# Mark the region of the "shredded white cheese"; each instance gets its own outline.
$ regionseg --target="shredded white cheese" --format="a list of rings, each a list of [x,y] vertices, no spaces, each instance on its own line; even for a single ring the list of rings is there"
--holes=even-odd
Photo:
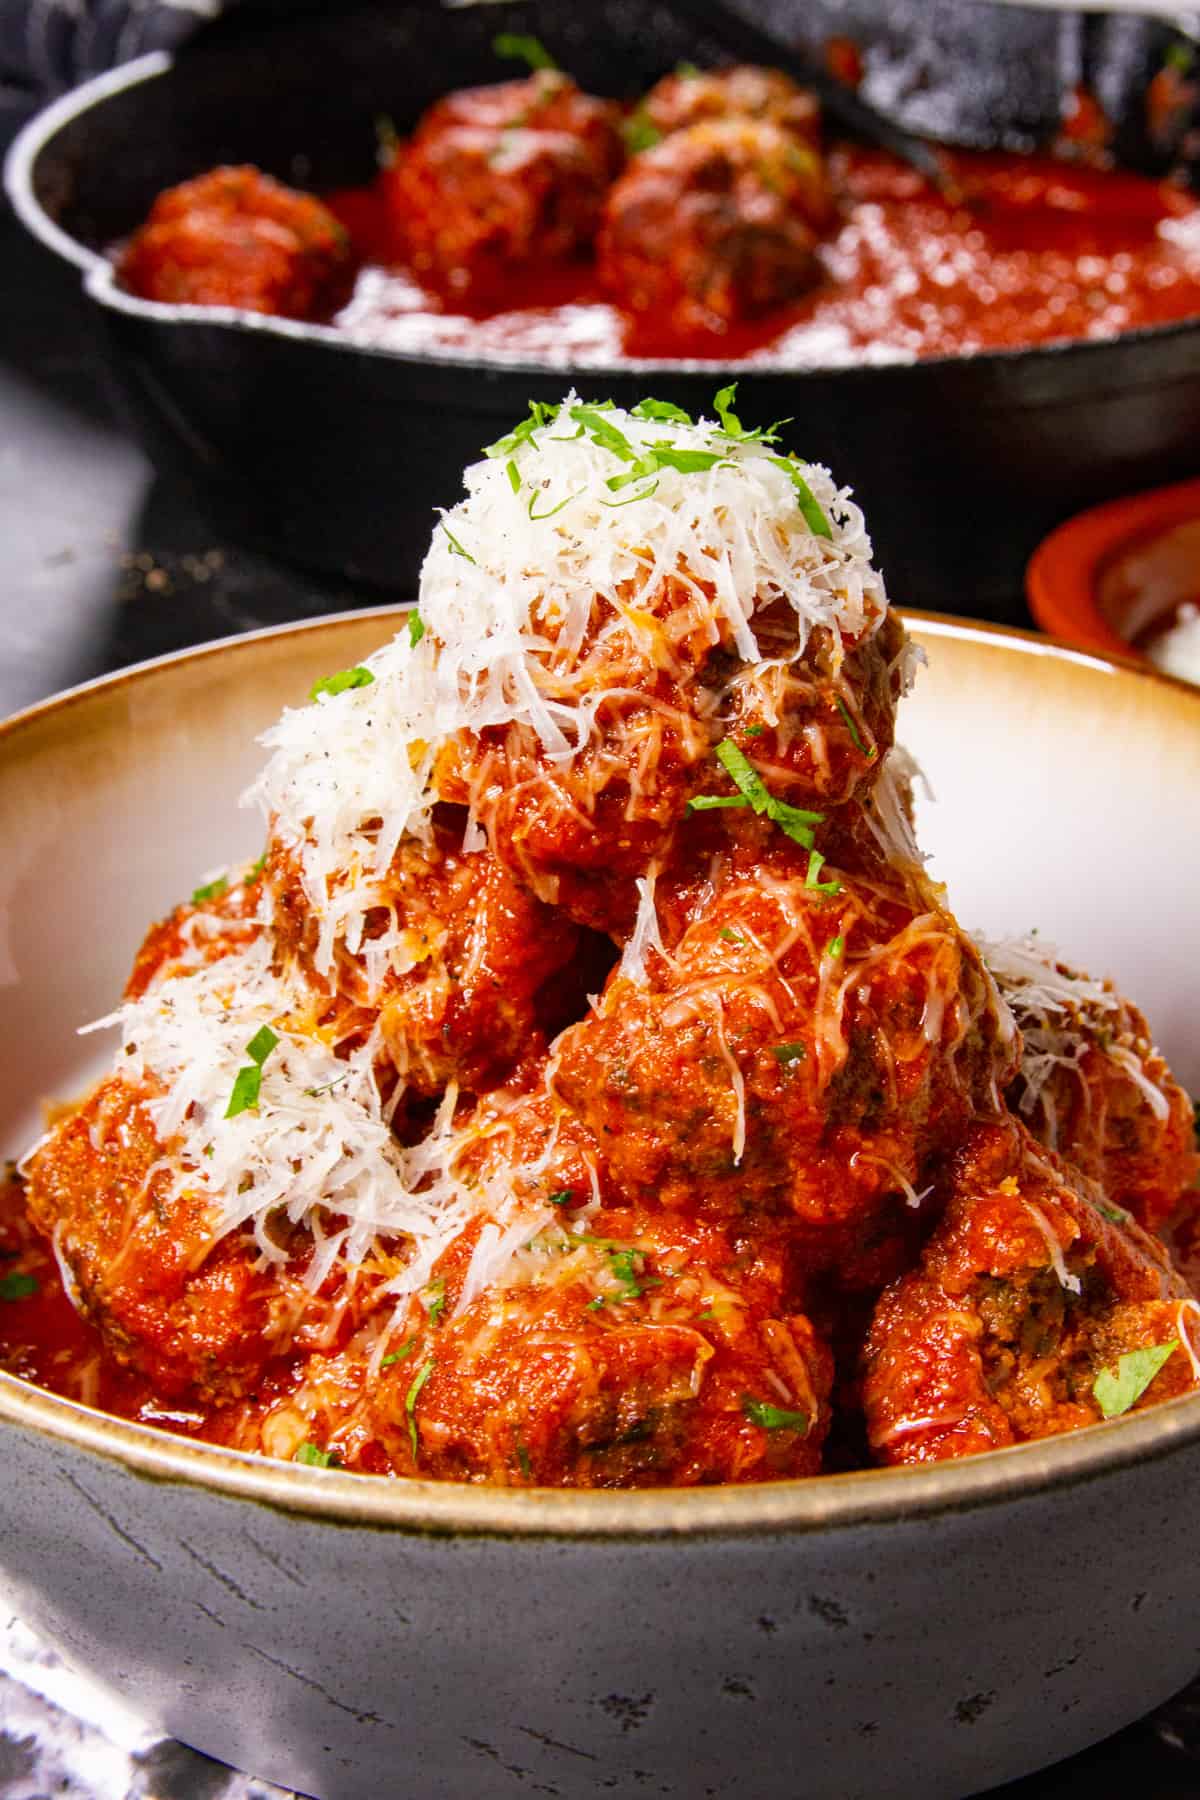
[[[805,465],[802,477],[831,529],[826,537],[807,524],[792,477],[772,445],[732,440],[715,424],[641,418],[618,408],[585,408],[572,393],[552,417],[464,472],[467,497],[443,517],[421,571],[418,612],[425,632],[414,648],[407,628],[365,663],[372,680],[290,711],[262,738],[272,757],[246,798],[265,809],[277,838],[297,852],[306,902],[321,924],[315,967],[327,974],[339,940],[354,943],[402,838],[429,836],[437,749],[457,735],[521,722],[534,733],[550,765],[566,769],[593,738],[597,709],[612,702],[614,646],[634,644],[652,663],[674,672],[721,644],[752,666],[764,664],[753,626],[757,611],[786,601],[798,625],[793,661],[819,626],[856,639],[878,627],[888,604],[860,510],[819,465]],[[626,478],[658,453],[716,459],[710,468],[679,468],[660,461],[648,476]],[[652,733],[632,759],[657,753]],[[613,452],[605,433],[628,447],[628,455]],[[382,956],[402,949],[384,936]]]

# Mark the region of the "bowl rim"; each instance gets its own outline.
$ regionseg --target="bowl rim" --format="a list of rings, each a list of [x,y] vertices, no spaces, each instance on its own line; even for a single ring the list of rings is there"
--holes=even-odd
[[[119,288],[111,259],[72,236],[50,217],[37,198],[33,176],[38,156],[60,129],[115,95],[171,72],[179,58],[159,49],[139,56],[74,88],[35,113],[13,139],[3,163],[3,186],[21,223],[38,241],[82,272],[84,292],[102,309],[151,323],[184,326],[210,326],[313,345],[335,353],[366,355],[419,367],[589,381],[658,374],[720,377],[732,373],[745,380],[827,379],[843,385],[876,381],[902,371],[910,379],[936,382],[953,369],[971,368],[985,375],[1036,360],[1039,367],[1057,366],[1103,355],[1118,346],[1161,345],[1198,333],[1200,315],[1159,325],[1145,326],[1100,339],[1056,339],[1042,344],[928,357],[898,356],[879,363],[777,365],[703,358],[644,358],[556,363],[519,354],[493,353],[484,358],[444,346],[434,351],[407,350],[367,341],[332,326],[254,313],[235,307],[179,304],[145,300]]]
[[[1132,1465],[1164,1459],[1200,1443],[1200,1392],[1073,1433],[925,1467],[865,1470],[772,1483],[693,1489],[588,1490],[524,1489],[372,1476],[273,1461],[255,1453],[230,1450],[123,1420],[52,1394],[16,1376],[0,1371],[0,1423],[38,1434],[59,1449],[96,1457],[140,1478],[187,1485],[342,1526],[366,1527],[420,1536],[572,1540],[731,1537],[808,1533],[966,1513],[1096,1481]],[[175,666],[254,650],[265,643],[338,631],[366,620],[403,621],[412,602],[337,613],[219,639],[126,667],[44,699],[0,722],[0,760],[13,737],[53,716],[168,673]],[[1126,658],[1112,660],[1019,628],[901,609],[920,636],[991,643],[1172,691],[1200,718],[1200,689]]]
[[[1149,659],[1117,631],[1100,610],[1096,592],[1098,578],[1114,554],[1137,540],[1200,518],[1200,478],[1193,478],[1120,497],[1078,513],[1050,532],[1037,547],[1026,568],[1025,585],[1031,613],[1046,632],[1091,651],[1121,659],[1142,668],[1152,667]]]

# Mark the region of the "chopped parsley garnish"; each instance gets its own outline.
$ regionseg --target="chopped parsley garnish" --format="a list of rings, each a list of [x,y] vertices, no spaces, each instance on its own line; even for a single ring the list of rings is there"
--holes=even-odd
[[[15,1272],[0,1278],[0,1301],[10,1302],[33,1296],[38,1290],[38,1282],[36,1278],[24,1272]]]
[[[532,401],[529,404],[529,415],[510,432],[496,442],[484,447],[483,454],[490,459],[510,456],[520,445],[531,441],[534,433],[556,419],[560,409],[556,404]]]
[[[804,1042],[797,1041],[791,1041],[772,1046],[771,1055],[782,1064],[788,1064],[792,1062],[805,1059],[807,1055],[807,1048]]]
[[[519,1466],[524,1478],[529,1481],[532,1477],[532,1466],[528,1450],[518,1436],[515,1447]]]
[[[407,625],[410,646],[415,649],[424,636],[426,628],[415,606],[408,616]]]
[[[697,811],[747,808],[751,802],[742,795],[724,796],[701,795],[692,797],[687,804],[688,810]]]
[[[623,461],[632,462],[637,460],[637,453],[623,433],[608,420],[603,417],[604,408],[593,405],[578,404],[571,408],[568,416],[591,436],[593,440]]]
[[[1103,1200],[1096,1200],[1094,1204],[1103,1217],[1111,1223],[1124,1226],[1130,1222],[1130,1216],[1128,1212]]]
[[[639,109],[624,121],[622,129],[626,149],[630,155],[635,155],[656,146],[662,139],[662,133],[643,110]],[[648,417],[663,416],[654,414],[642,414]],[[634,413],[639,413],[640,408],[633,408]]]
[[[440,1278],[427,1285],[422,1294],[422,1300],[431,1324],[435,1324],[444,1309],[446,1300],[444,1279]]]
[[[441,527],[449,543],[452,553],[456,554],[473,565],[477,566],[476,560],[463,546],[450,530],[443,520],[441,523]]]
[[[303,1091],[307,1097],[318,1097],[333,1090],[344,1082],[352,1071],[347,1070],[345,1073],[327,1083],[311,1088],[307,1088]]]
[[[380,1367],[385,1368],[390,1367],[406,1359],[415,1348],[418,1340],[414,1337],[406,1342],[399,1350],[391,1353],[383,1358]]]
[[[860,753],[870,760],[874,760],[877,751],[873,746],[869,748],[864,744],[853,718],[841,697],[837,695],[836,700],[837,708],[846,726],[853,743]]]
[[[265,850],[255,863],[251,868],[246,879],[249,882],[255,881],[262,873],[265,867],[267,860],[268,852]]]
[[[793,486],[798,506],[813,535],[829,538],[833,537],[832,526],[804,477],[798,464],[792,457],[774,456],[769,459],[790,476]]]
[[[256,1108],[260,1099],[263,1063],[279,1041],[277,1034],[268,1026],[263,1025],[245,1048],[252,1064],[239,1068],[225,1115],[227,1119],[238,1116],[242,1112]]]
[[[774,797],[741,749],[731,739],[724,739],[716,747],[717,758],[754,812],[770,819],[792,840],[809,849],[813,847],[813,827],[825,818],[822,813],[800,809]]]
[[[548,1204],[559,1207],[571,1204],[573,1199],[573,1192],[569,1189],[562,1189],[548,1196]]]
[[[718,1320],[718,1315],[715,1309],[709,1308],[697,1315],[698,1322],[703,1321],[705,1322]]]
[[[701,72],[697,65],[690,61],[681,61],[675,66],[674,73],[679,80],[689,80],[698,78]]]
[[[811,1422],[808,1414],[800,1410],[787,1410],[744,1393],[741,1400],[742,1412],[751,1422],[767,1431],[792,1430],[807,1434]]]
[[[335,696],[345,691],[363,687],[373,684],[375,678],[370,670],[362,666],[355,666],[338,672],[315,683],[309,694],[309,699],[314,702],[324,695]]]
[[[297,1449],[293,1460],[299,1463],[315,1467],[328,1468],[337,1464],[336,1454],[331,1451],[323,1451],[311,1442],[305,1442]]]
[[[719,935],[725,941],[737,944],[744,944],[747,940],[742,935],[728,927],[721,927]]]
[[[834,878],[822,883],[819,877],[826,860],[821,852],[811,849],[805,880],[806,887],[824,895],[835,895],[841,891],[841,882]]]
[[[754,738],[762,736],[764,732],[764,726],[760,724],[743,727],[743,735],[747,737]]]
[[[827,947],[826,954],[833,958],[839,957],[843,954],[845,946],[845,940],[843,935],[839,934],[830,941]]]
[[[1175,1338],[1163,1344],[1130,1351],[1119,1357],[1115,1369],[1102,1370],[1093,1383],[1093,1393],[1102,1414],[1106,1419],[1122,1415],[1130,1409],[1147,1389],[1179,1344],[1179,1340]]]
[[[419,1452],[419,1436],[415,1413],[418,1398],[434,1367],[434,1360],[431,1356],[422,1366],[414,1378],[407,1392],[405,1403],[405,1410],[408,1422],[411,1449],[414,1465],[417,1463]]]
[[[583,490],[578,490],[568,495],[555,505],[542,512],[535,511],[538,494],[541,490],[535,489],[530,498],[528,509],[528,515],[531,521],[538,521],[552,517],[563,510],[572,500],[579,498]]]
[[[632,416],[656,422],[673,422],[691,426],[694,421],[686,411],[672,403],[651,398],[645,398],[631,409]]]
[[[515,461],[511,459],[506,463],[506,473],[512,490],[514,494],[518,492],[521,486],[521,478],[519,470]]]
[[[209,883],[198,887],[192,891],[191,901],[193,905],[199,905],[223,895],[229,887],[228,876],[221,875]]]
[[[537,37],[529,34],[506,32],[495,35],[492,42],[493,53],[499,58],[524,62],[531,71],[556,70],[559,66],[555,59]]]

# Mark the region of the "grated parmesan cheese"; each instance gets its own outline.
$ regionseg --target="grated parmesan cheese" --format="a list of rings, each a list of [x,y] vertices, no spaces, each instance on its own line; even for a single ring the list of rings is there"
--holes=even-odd
[[[305,898],[321,926],[314,964],[326,975],[339,942],[356,942],[398,845],[406,835],[429,838],[437,751],[457,735],[521,722],[533,732],[550,764],[567,769],[594,736],[597,710],[614,696],[606,654],[619,635],[634,638],[653,662],[674,670],[701,651],[724,643],[752,666],[763,662],[753,626],[756,610],[786,601],[799,627],[793,661],[819,626],[854,640],[877,629],[888,605],[860,510],[822,467],[806,466],[803,477],[831,527],[826,537],[806,524],[788,468],[769,445],[731,439],[715,424],[645,419],[618,408],[583,408],[572,393],[545,422],[526,431],[508,452],[466,469],[467,498],[443,516],[421,571],[418,611],[425,631],[414,647],[406,630],[365,662],[372,679],[289,711],[261,740],[272,756],[245,799],[264,808],[277,839],[297,853]],[[718,456],[711,468],[664,467],[622,486],[631,465],[571,414],[596,419],[638,458],[653,458],[657,447],[681,458]],[[373,944],[376,982],[391,954],[402,954],[399,931]]]

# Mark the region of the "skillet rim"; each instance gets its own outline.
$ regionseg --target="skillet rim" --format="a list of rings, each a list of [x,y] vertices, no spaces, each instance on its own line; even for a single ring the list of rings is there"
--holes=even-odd
[[[592,381],[651,375],[723,378],[784,382],[824,379],[847,385],[855,382],[906,379],[938,382],[954,370],[978,370],[984,380],[1012,369],[1053,368],[1128,346],[1152,348],[1200,334],[1200,313],[1189,319],[1148,326],[1097,339],[1059,339],[1036,345],[921,358],[903,356],[878,363],[780,365],[702,358],[633,358],[610,362],[553,362],[495,355],[484,358],[441,351],[426,353],[367,342],[333,326],[252,313],[236,307],[184,305],[145,300],[119,289],[109,256],[84,244],[55,221],[37,198],[34,182],[35,163],[59,131],[126,90],[171,73],[180,59],[167,51],[152,51],[90,79],[37,111],[14,138],[3,163],[3,187],[23,227],[53,253],[79,270],[86,295],[102,309],[153,325],[218,327],[237,333],[262,336],[434,370]],[[1009,403],[1018,408],[1029,405],[1017,395]],[[1135,381],[1122,384],[1131,388],[1151,384]]]

